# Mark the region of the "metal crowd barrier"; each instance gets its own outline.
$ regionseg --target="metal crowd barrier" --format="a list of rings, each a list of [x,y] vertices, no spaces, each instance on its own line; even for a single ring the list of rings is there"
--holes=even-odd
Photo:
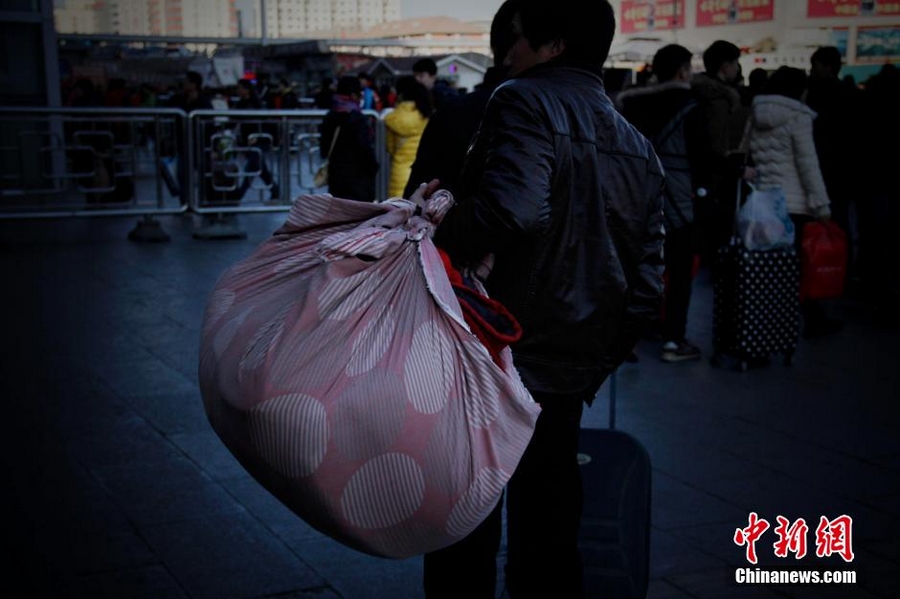
[[[166,184],[166,167],[183,149],[177,142],[186,139],[187,114],[176,109],[0,107],[0,218],[50,218],[103,215],[109,216],[171,214],[187,211],[187,203],[181,201],[181,191]]]
[[[287,210],[295,198],[301,194],[326,191],[313,183],[313,177],[322,160],[319,147],[319,127],[327,111],[323,110],[198,110],[189,114],[189,170],[193,179],[190,202],[192,210],[198,213],[232,213]],[[389,167],[387,158],[383,120],[376,111],[363,111],[369,118],[375,134],[374,143],[381,167],[376,180],[376,195],[378,199],[385,199]]]
[[[325,191],[314,186],[313,177],[321,162],[318,127],[327,112],[323,110],[204,110],[187,113],[177,109],[0,107],[0,219],[87,216],[157,215],[190,212],[209,214],[286,211],[299,194]],[[374,130],[376,155],[381,166],[376,179],[376,199],[385,200],[390,169],[382,114],[365,110]]]

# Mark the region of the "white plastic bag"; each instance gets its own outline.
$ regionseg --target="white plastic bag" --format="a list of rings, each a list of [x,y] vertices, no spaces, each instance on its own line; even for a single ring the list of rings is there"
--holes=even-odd
[[[751,192],[746,201],[739,211],[737,221],[738,237],[746,248],[752,250],[767,250],[791,246],[794,242],[794,226],[788,214],[784,194],[780,188],[758,189],[751,185]]]

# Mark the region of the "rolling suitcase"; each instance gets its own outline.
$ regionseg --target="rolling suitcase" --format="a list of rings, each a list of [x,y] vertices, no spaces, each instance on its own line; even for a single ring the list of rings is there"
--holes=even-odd
[[[768,360],[773,355],[782,354],[787,365],[791,364],[798,342],[800,318],[800,262],[794,246],[765,250],[749,250],[738,240],[736,223],[730,243],[717,251],[713,274],[714,297],[713,308],[713,356],[711,361],[714,366],[722,366],[727,358],[734,359],[741,370],[746,370],[752,362]]]
[[[748,365],[758,360],[766,360],[774,355],[783,354],[786,364],[790,364],[797,346],[800,314],[799,289],[799,259],[793,247],[761,251],[751,251],[734,241],[718,251],[716,266],[713,273],[714,289],[713,322],[713,365],[722,365],[726,357],[735,358],[741,370],[746,370]]]
[[[734,363],[742,371],[757,360],[765,363],[774,355],[783,354],[785,366],[792,364],[800,332],[800,259],[794,246],[765,250],[749,250],[742,244],[738,235],[738,217],[741,202],[737,201],[734,208],[732,234],[729,243],[717,250],[713,267],[713,354],[711,362],[714,367]],[[743,181],[738,180],[736,197],[740,199],[744,186]]]
[[[610,416],[610,429],[581,429],[579,446],[584,492],[584,504],[579,542],[584,570],[585,597],[611,599],[643,599],[647,596],[649,574],[651,475],[651,467],[649,455],[644,446],[630,434],[615,429],[616,377],[615,371],[609,378]]]

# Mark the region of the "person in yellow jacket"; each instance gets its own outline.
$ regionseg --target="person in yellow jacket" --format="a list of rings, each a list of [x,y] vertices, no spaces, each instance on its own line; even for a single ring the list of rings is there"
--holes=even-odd
[[[398,100],[395,109],[385,117],[386,137],[387,150],[392,158],[388,197],[401,197],[406,186],[422,135],[432,111],[431,99],[428,90],[412,76],[403,76],[398,79],[396,85]]]

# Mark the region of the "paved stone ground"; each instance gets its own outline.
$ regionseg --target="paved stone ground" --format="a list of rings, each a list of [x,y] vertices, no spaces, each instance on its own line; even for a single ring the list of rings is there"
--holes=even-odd
[[[135,219],[98,218],[63,221],[0,221],[4,345],[0,381],[4,403],[2,461],[5,477],[3,543],[6,580],[24,585],[23,597],[95,599],[232,598],[421,599],[421,559],[387,561],[354,552],[312,530],[268,494],[235,462],[208,425],[199,395],[196,372],[201,315],[210,290],[223,270],[249,253],[283,221],[283,213],[239,216],[246,240],[195,241],[191,217],[165,217],[161,222],[172,237],[171,243],[143,244],[125,241]],[[639,346],[640,362],[620,369],[618,426],[644,442],[653,462],[651,581],[649,599],[900,598],[897,570],[900,565],[900,413],[895,406],[900,388],[900,328],[860,306],[849,302],[836,306],[847,320],[845,329],[833,337],[802,342],[793,367],[779,365],[743,372],[711,368],[707,360],[673,365],[658,362],[659,343],[647,340]],[[775,524],[776,515],[805,519],[810,527],[807,559],[775,559],[772,529],[756,544],[762,565],[857,571],[857,585],[736,585],[734,568],[747,566],[743,549],[733,542],[735,529],[747,526],[751,510]],[[815,557],[815,529],[820,516],[833,517],[851,515],[854,562]],[[692,308],[690,333],[709,356],[711,289],[706,271],[701,271]],[[606,387],[583,419],[584,428],[604,428],[607,422]]]

